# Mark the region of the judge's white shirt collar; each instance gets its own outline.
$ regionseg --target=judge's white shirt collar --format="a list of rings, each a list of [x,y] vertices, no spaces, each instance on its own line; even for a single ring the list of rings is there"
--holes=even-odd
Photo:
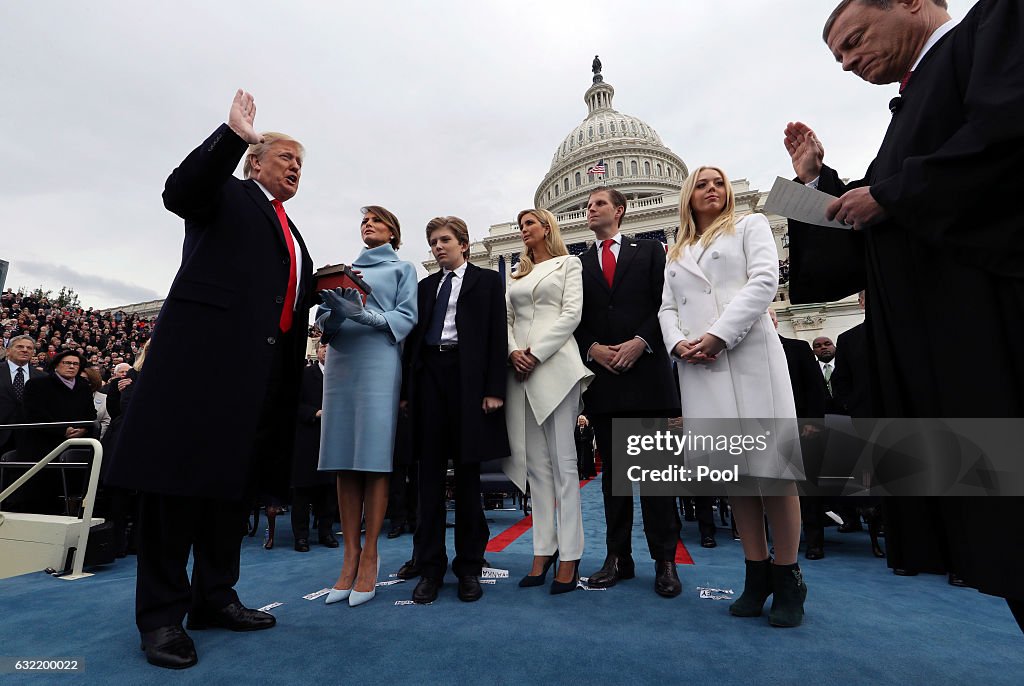
[[[925,56],[938,41],[950,31],[957,26],[957,22],[951,19],[943,24],[934,31],[926,42],[912,68],[911,71],[916,70],[922,60]]]

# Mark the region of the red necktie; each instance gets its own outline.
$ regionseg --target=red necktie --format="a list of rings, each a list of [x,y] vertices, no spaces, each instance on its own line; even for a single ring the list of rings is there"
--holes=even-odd
[[[609,287],[613,285],[616,263],[615,257],[611,250],[611,245],[615,242],[611,239],[607,239],[602,242],[602,268],[604,275]]]
[[[296,259],[295,247],[283,205],[279,200],[273,198],[271,202],[276,212],[283,231],[284,240],[289,252],[289,275],[286,294],[284,300],[284,304],[280,319],[280,328],[282,332],[288,332],[292,325],[297,280]]]
[[[904,91],[908,84],[913,72],[911,69],[910,71],[906,72],[902,78],[900,84],[899,93],[900,95]]]

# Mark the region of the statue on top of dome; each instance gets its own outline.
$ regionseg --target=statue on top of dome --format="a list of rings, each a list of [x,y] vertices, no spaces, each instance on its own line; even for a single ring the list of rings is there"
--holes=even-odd
[[[603,78],[601,74],[602,66],[599,56],[595,55],[592,65],[592,70],[594,74],[593,81],[595,83],[603,82]]]

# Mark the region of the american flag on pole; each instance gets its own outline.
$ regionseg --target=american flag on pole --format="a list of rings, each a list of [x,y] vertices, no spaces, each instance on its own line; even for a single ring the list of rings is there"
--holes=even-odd
[[[603,158],[590,168],[587,170],[587,174],[604,175],[606,174],[606,167]]]

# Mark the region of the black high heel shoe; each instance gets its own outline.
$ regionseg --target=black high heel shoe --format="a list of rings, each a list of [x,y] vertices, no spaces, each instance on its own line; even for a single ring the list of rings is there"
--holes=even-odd
[[[542,572],[540,575],[525,575],[519,582],[519,587],[534,587],[543,585],[546,579],[546,575],[551,566],[558,559],[558,551],[556,550],[554,554],[550,556],[546,563],[544,564]]]
[[[560,582],[555,579],[553,579],[550,589],[550,595],[560,594],[576,590],[579,580],[579,559],[574,562],[574,568],[573,579],[569,582]]]

